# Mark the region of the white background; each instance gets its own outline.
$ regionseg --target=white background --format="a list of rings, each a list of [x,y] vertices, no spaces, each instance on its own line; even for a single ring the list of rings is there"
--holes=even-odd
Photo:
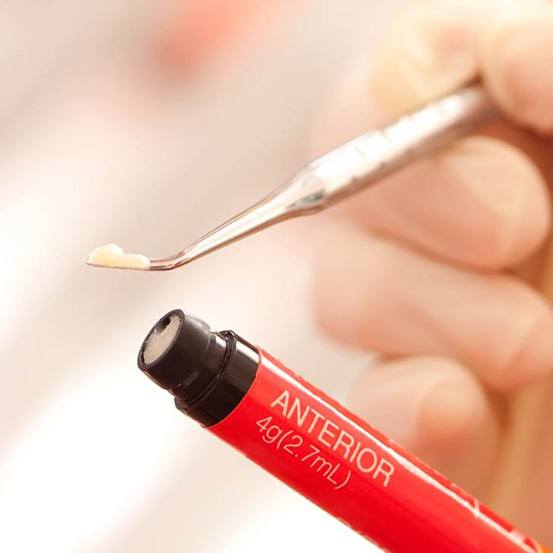
[[[202,316],[217,329],[231,328],[273,353],[339,399],[356,371],[368,364],[368,355],[344,351],[318,334],[310,309],[311,253],[321,221],[315,219],[286,223],[170,274],[101,271],[85,267],[84,260],[92,247],[111,241],[152,256],[169,254],[275,187],[303,163],[316,117],[332,84],[352,60],[369,57],[395,2],[358,0],[298,1],[276,11],[271,23],[249,33],[204,74],[194,80],[168,78],[144,61],[162,14],[177,2],[114,0],[29,2],[4,0],[0,20],[0,320],[0,550],[12,553],[173,552],[373,551],[368,543],[208,434],[174,409],[170,397],[138,373],[134,359],[145,332],[162,313],[177,306]]]

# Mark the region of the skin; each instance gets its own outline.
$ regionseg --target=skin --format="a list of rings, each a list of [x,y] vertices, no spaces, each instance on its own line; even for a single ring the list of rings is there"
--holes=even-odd
[[[317,317],[323,329],[341,343],[381,354],[379,363],[359,376],[351,387],[350,406],[362,416],[546,544],[553,545],[553,400],[553,247],[551,237],[550,191],[553,184],[553,2],[526,0],[423,0],[410,2],[397,17],[370,69],[358,65],[341,87],[322,122],[316,150],[320,152],[398,114],[451,91],[479,76],[503,112],[501,119],[428,158],[414,164],[343,205],[328,220],[317,267],[314,295]],[[516,400],[531,385],[536,393],[522,408]],[[514,454],[520,459],[511,475],[503,471]],[[534,420],[521,435],[512,434],[516,424]]]

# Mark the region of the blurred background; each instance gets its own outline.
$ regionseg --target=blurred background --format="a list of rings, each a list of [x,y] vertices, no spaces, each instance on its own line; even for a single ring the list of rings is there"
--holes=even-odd
[[[306,161],[313,132],[326,99],[345,69],[356,60],[370,62],[371,50],[399,0],[292,0],[285,2],[250,0],[117,0],[28,2],[4,0],[0,9],[0,245],[3,261],[0,276],[0,336],[3,364],[0,391],[0,551],[20,552],[95,553],[301,551],[377,551],[368,543],[178,413],[167,395],[137,372],[135,358],[145,332],[167,310],[179,307],[202,316],[217,329],[231,328],[271,352],[340,400],[352,376],[370,361],[366,354],[342,350],[319,334],[310,310],[311,254],[322,218],[293,221],[276,227],[179,270],[161,274],[100,270],[84,266],[88,251],[109,241],[154,257],[169,254],[270,191]]]

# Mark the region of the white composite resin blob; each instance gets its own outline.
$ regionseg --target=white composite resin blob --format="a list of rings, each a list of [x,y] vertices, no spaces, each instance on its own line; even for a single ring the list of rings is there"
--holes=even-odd
[[[135,254],[125,253],[122,248],[115,244],[109,244],[95,248],[89,255],[88,260],[88,264],[96,266],[120,268],[139,269],[148,269],[150,266],[150,261],[148,257],[140,254]]]

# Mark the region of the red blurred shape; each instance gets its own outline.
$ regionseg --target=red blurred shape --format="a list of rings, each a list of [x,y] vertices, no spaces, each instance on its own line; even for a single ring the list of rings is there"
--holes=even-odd
[[[160,62],[169,71],[181,74],[191,73],[202,67],[226,48],[236,42],[250,30],[268,22],[273,11],[280,6],[288,6],[292,3],[275,0],[196,0],[186,3],[172,18],[164,28],[160,43]]]

